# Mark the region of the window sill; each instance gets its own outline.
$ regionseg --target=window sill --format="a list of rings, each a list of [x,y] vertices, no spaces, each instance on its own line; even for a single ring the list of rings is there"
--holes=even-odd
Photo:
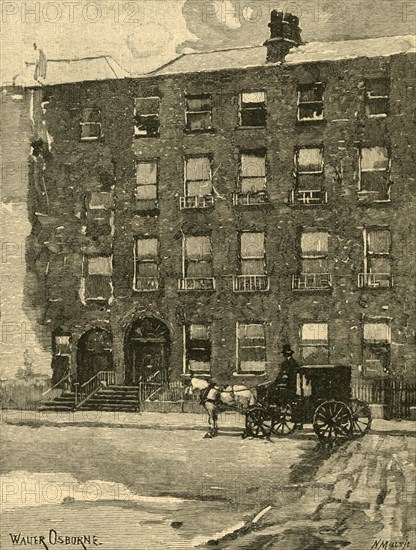
[[[156,134],[158,135],[134,135],[133,138],[136,139],[155,139],[160,138],[160,134]]]
[[[267,130],[267,125],[263,125],[265,126],[238,126],[234,129],[237,130]]]
[[[296,124],[302,126],[302,125],[319,124],[326,124],[327,122],[328,121],[324,118],[315,119],[311,118],[312,119],[297,119]]]
[[[388,115],[387,113],[379,113],[381,114],[367,115],[367,118],[372,119],[385,119],[389,116]]]
[[[151,212],[159,212],[159,205],[157,200],[153,199],[135,199],[135,203],[133,207],[133,210],[138,213]]]
[[[358,191],[358,197],[359,205],[368,206],[370,206],[376,204],[388,204],[392,203],[392,199],[380,199],[372,198],[372,192],[363,190],[362,191]]]
[[[159,286],[159,288],[149,289],[143,289],[133,288],[133,292],[136,293],[141,294],[146,293],[154,293],[159,292],[162,290]]]
[[[309,203],[296,202],[288,201],[287,205],[293,208],[298,208],[302,209],[309,208],[307,209],[314,208],[326,208],[330,206],[331,205],[327,202],[313,203],[307,204]]]
[[[183,133],[186,135],[202,135],[209,134],[213,135],[217,133],[217,130],[214,128],[205,129],[193,130],[186,128],[184,128]]]
[[[201,379],[205,379],[210,380],[211,378],[211,374],[209,373],[194,373],[193,377]],[[192,378],[192,377],[191,373],[183,373],[183,371],[180,375],[180,377],[185,379],[188,380]]]
[[[266,376],[266,372],[252,373],[244,373],[234,372],[233,371],[232,376],[237,377],[247,377],[245,378],[254,377],[264,377]]]
[[[330,287],[320,288],[292,288],[292,292],[296,294],[299,293],[303,294],[310,293],[331,293],[333,290],[333,286],[328,286]]]
[[[102,136],[98,137],[90,137],[80,138],[80,142],[97,142],[101,140]]]

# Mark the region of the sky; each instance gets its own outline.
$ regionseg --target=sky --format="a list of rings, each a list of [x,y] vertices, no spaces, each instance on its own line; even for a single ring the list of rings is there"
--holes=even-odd
[[[300,17],[304,41],[327,41],[369,37],[413,34],[416,27],[416,1],[388,0],[298,0],[293,2],[276,0],[138,0],[131,1],[105,0],[34,0],[17,1],[1,0],[1,51],[0,82],[7,83],[20,71],[23,63],[35,59],[34,42],[43,49],[48,59],[75,58],[105,54],[111,55],[125,70],[134,73],[142,73],[156,68],[181,53],[260,44],[268,37],[268,24],[271,10],[291,11]]]

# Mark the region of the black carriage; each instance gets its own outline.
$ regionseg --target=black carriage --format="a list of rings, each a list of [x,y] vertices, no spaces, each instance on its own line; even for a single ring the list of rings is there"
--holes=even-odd
[[[289,390],[284,384],[279,386],[273,383],[258,386],[258,402],[247,411],[244,437],[269,437],[273,434],[279,436],[291,434],[297,429],[302,429],[304,424],[311,423],[316,434],[321,442],[331,444],[356,436],[363,436],[368,432],[371,426],[371,412],[368,404],[361,400],[352,398],[351,387],[351,367],[344,365],[310,365],[299,367],[297,375],[298,382],[296,390]]]

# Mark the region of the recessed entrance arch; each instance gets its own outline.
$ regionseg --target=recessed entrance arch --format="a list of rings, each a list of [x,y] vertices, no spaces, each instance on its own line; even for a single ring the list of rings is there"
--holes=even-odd
[[[81,384],[85,383],[100,371],[110,371],[114,369],[113,360],[112,337],[111,333],[103,329],[95,328],[88,331],[82,335],[78,342],[77,349],[77,382]]]
[[[166,325],[160,320],[150,317],[146,317],[137,320],[131,325],[127,331],[125,341],[125,383],[128,385],[136,385],[141,382],[148,383],[158,383],[162,384],[168,380],[168,367],[169,361],[170,339],[169,331]]]

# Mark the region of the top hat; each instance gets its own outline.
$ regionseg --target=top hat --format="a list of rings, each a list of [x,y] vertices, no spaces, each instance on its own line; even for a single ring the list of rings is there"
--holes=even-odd
[[[284,355],[293,355],[294,353],[289,344],[284,344],[282,348],[282,352],[280,352]]]

